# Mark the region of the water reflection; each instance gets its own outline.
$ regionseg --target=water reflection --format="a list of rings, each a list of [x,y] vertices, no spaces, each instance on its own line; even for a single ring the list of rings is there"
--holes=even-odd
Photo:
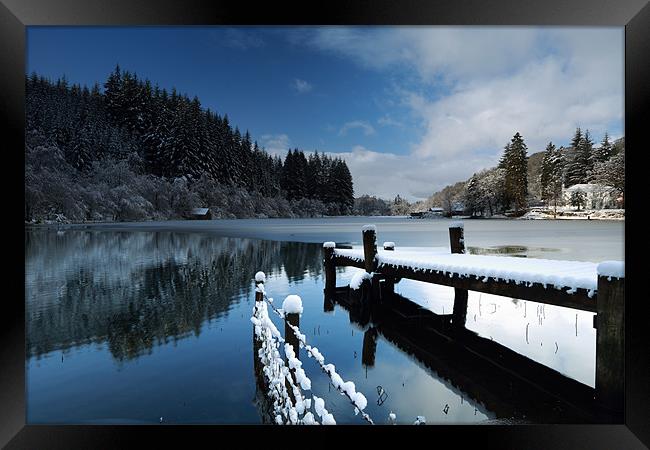
[[[291,281],[299,281],[307,277],[319,277],[322,270],[320,246],[313,244],[251,240],[165,232],[149,233],[112,233],[73,231],[58,233],[29,230],[26,234],[26,325],[27,357],[39,357],[54,350],[64,350],[90,343],[106,343],[111,354],[118,361],[129,360],[150,352],[154,346],[178,340],[192,334],[198,337],[205,322],[227,314],[251,289],[251,281],[255,268],[264,267],[269,275],[284,271]]]

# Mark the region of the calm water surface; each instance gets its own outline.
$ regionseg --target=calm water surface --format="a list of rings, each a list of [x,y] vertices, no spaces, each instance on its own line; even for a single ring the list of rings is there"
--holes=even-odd
[[[377,223],[379,241],[395,241],[398,246],[448,246],[447,221],[392,218],[336,218],[298,220],[258,220],[150,223],[26,230],[27,422],[32,423],[159,423],[161,416],[164,423],[261,423],[253,366],[251,313],[254,301],[253,275],[258,269],[267,273],[267,293],[279,303],[288,293],[300,294],[305,308],[300,327],[311,344],[318,347],[346,381],[351,379],[370,401],[366,411],[379,423],[385,422],[390,411],[396,412],[399,423],[412,423],[416,415],[426,416],[428,423],[470,423],[502,418],[447,380],[379,335],[373,365],[362,364],[362,352],[365,330],[354,324],[345,309],[324,312],[321,242],[331,240],[359,245],[363,223]],[[558,307],[470,292],[466,326],[593,388],[595,364],[595,331],[592,326],[593,314]],[[589,221],[476,221],[465,221],[465,239],[470,252],[591,261],[623,258],[624,222]],[[344,398],[337,394],[315,362],[303,356],[304,367],[312,382],[312,393],[325,398],[326,406],[339,423],[363,424]],[[449,313],[453,306],[453,289],[405,280],[396,285],[396,292],[438,313]],[[344,285],[358,269],[350,268],[337,273],[338,285]],[[377,385],[389,395],[378,405]]]

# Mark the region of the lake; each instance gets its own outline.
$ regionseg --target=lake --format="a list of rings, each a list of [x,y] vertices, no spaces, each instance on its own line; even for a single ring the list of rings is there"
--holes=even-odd
[[[341,218],[147,222],[26,228],[25,262],[27,423],[52,424],[123,423],[127,424],[180,423],[251,424],[262,423],[253,366],[251,314],[254,302],[253,276],[259,269],[267,274],[266,291],[279,304],[288,294],[300,294],[305,309],[299,324],[309,343],[319,348],[345,380],[352,380],[368,400],[367,413],[378,423],[386,423],[389,412],[397,413],[397,423],[412,423],[419,414],[432,424],[475,423],[526,417],[504,417],[485,402],[467,395],[456,383],[378,334],[372,364],[361,358],[369,331],[355,323],[343,307],[324,308],[323,293],[322,241],[360,245],[362,225],[376,223],[379,243],[392,240],[398,247],[448,247],[448,220],[417,220],[395,217]],[[585,384],[594,387],[595,339],[592,313],[470,292],[466,327]],[[600,221],[465,220],[465,242],[471,253],[500,254],[520,257],[593,261],[624,258],[624,221]],[[312,381],[312,392],[323,399],[338,423],[363,424],[346,399],[338,394],[315,362],[302,353],[303,367]],[[439,314],[452,311],[454,289],[405,280],[396,285],[396,292]],[[338,285],[345,285],[358,269],[350,268],[337,272]],[[387,393],[379,400],[378,386]]]

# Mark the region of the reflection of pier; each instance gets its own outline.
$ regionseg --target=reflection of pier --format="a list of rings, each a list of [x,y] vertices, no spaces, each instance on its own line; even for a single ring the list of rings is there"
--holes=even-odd
[[[378,333],[399,348],[413,355],[426,366],[478,401],[483,402],[501,418],[519,417],[542,422],[614,422],[622,419],[623,381],[623,300],[624,278],[597,276],[598,297],[586,289],[556,289],[533,282],[521,284],[459,272],[436,270],[405,264],[387,264],[397,259],[386,255],[397,254],[392,243],[385,245],[383,255],[378,255],[374,227],[365,227],[364,232],[364,251],[339,251],[330,243],[324,246],[326,283],[325,296],[325,309],[331,308],[334,301],[349,311],[351,320],[364,327],[371,322],[373,326],[366,333]],[[596,390],[464,328],[468,289],[584,310],[597,312],[597,337]],[[405,278],[455,287],[455,295],[453,314],[440,315],[423,308],[394,292],[394,284]],[[361,283],[360,289],[336,288],[336,266],[352,266],[364,269],[373,276]],[[463,227],[451,227],[450,232],[452,253],[464,253]],[[362,361],[369,367],[374,362],[375,336],[364,336]],[[460,263],[467,260],[463,254],[451,255]]]

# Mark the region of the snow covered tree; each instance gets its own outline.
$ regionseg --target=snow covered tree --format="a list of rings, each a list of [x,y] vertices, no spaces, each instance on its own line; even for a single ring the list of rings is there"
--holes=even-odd
[[[613,152],[613,147],[609,140],[608,132],[605,132],[603,139],[601,143],[600,147],[596,148],[593,153],[594,164],[601,163],[606,161],[612,156]]]
[[[542,199],[546,201],[547,205],[552,203],[554,206],[554,211],[557,212],[557,204],[562,192],[563,157],[561,153],[550,141],[546,148],[542,162],[540,180]]]
[[[478,174],[474,174],[467,183],[465,189],[465,193],[463,197],[466,211],[473,216],[480,214],[482,216],[485,209],[485,198],[480,181],[480,178]]]
[[[505,176],[504,183],[507,202],[512,205],[517,213],[527,206],[526,202],[526,198],[528,194],[527,169],[527,148],[522,136],[517,132],[513,137],[510,143],[506,145],[504,153],[499,163],[499,167],[505,170]]]
[[[609,186],[613,189],[613,193],[621,197],[624,197],[625,185],[625,153],[624,150],[613,156],[607,161],[596,164],[590,180],[594,183],[600,184],[604,186]]]

